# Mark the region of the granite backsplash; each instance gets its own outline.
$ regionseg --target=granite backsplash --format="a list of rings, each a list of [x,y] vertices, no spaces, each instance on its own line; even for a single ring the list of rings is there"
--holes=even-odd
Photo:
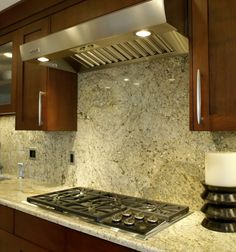
[[[199,209],[202,204],[200,197],[202,189],[200,182],[204,177],[204,153],[208,151],[236,151],[236,134],[231,132],[222,133],[200,132],[189,132],[189,97],[188,93],[189,71],[188,57],[177,56],[172,58],[164,58],[156,60],[120,66],[102,70],[78,74],[78,132],[52,132],[14,131],[15,117],[11,116],[0,117],[0,160],[4,168],[4,172],[17,175],[17,162],[24,162],[26,169],[26,176],[38,180],[59,184],[66,184],[70,186],[83,186],[153,199],[185,204],[189,205],[193,209]],[[37,152],[36,160],[29,160],[28,155],[30,146],[36,148]],[[69,164],[69,154],[72,150],[75,154],[75,165]]]

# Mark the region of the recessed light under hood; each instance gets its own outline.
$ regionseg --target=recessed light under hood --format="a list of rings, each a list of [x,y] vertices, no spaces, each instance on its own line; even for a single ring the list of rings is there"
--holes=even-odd
[[[58,32],[52,34],[37,40],[24,44],[20,46],[21,55],[23,61],[30,61],[45,66],[73,72],[86,71],[114,65],[147,59],[159,56],[183,54],[188,53],[188,39],[177,31],[175,27],[167,23],[165,10],[165,6],[169,2],[162,0],[151,0],[97,18]],[[150,31],[150,36],[142,38],[135,34],[140,30]],[[44,62],[40,62],[36,59],[44,57],[50,60]]]

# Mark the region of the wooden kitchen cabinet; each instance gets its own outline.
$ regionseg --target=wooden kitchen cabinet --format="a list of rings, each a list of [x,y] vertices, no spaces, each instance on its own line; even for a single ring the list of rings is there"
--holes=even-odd
[[[17,56],[18,58],[17,50],[18,46],[16,32],[13,32],[6,35],[0,37],[0,115],[11,114],[15,113],[16,89],[16,78]]]
[[[0,251],[3,252],[48,252],[48,250],[43,249],[29,242],[19,238],[0,229]]]
[[[17,100],[16,121],[16,130],[33,130],[56,131],[73,131],[77,130],[77,75],[73,73],[70,73],[59,70],[46,68],[33,63],[23,62],[19,58],[17,71],[18,73]],[[26,26],[19,30],[18,35],[21,44],[29,42],[49,34],[50,30],[50,26],[49,17]]]
[[[100,252],[106,252],[110,251],[115,252],[135,252],[134,250],[123,246],[100,239],[80,232],[74,231],[76,230],[67,229],[66,234],[66,239],[67,241],[65,251],[68,252],[76,252],[80,251],[85,252],[95,252],[93,251]]]
[[[107,241],[73,230],[28,214],[0,205],[0,252],[44,252],[48,251],[55,252],[79,252],[77,251],[86,252],[105,252],[109,251],[116,252],[134,252],[135,250]]]
[[[14,234],[15,232],[15,210],[11,208],[4,206],[0,205],[0,251],[3,252],[33,252],[31,251],[38,252],[45,252],[48,250],[45,250],[33,244],[32,243],[18,237]],[[25,225],[22,225],[23,229]]]
[[[225,131],[236,130],[236,73],[235,69],[236,65],[235,61],[236,49],[236,0],[230,0],[225,1],[217,0],[192,0],[190,7],[191,20],[190,27],[190,87],[190,130]]]
[[[31,242],[50,251],[61,252],[79,252],[77,251],[86,252],[105,252],[109,251],[116,252],[133,252],[134,250],[100,239],[77,231],[69,229],[59,225],[50,222],[36,217],[19,211],[15,211],[15,235]]]
[[[13,233],[14,229],[14,210],[5,206],[1,206],[0,204],[0,229],[1,229],[9,233]]]
[[[23,239],[31,242],[50,251],[60,252],[64,252],[65,236],[65,231],[64,227],[58,225],[39,218],[33,216],[19,211],[15,211],[15,220],[14,224],[15,230],[15,235]]]

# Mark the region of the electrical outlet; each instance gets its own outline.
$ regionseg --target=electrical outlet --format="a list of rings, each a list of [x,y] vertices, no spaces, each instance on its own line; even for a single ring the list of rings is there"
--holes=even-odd
[[[34,160],[36,160],[36,148],[30,148],[29,151],[29,159]]]
[[[75,165],[75,153],[72,151],[70,151],[69,154],[69,162],[71,165]]]

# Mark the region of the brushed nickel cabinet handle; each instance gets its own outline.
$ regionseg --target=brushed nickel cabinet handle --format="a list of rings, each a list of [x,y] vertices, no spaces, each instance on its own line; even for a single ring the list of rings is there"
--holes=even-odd
[[[43,125],[42,116],[42,96],[46,94],[46,93],[41,91],[39,92],[38,107],[38,122],[39,126],[42,126]]]
[[[201,111],[201,74],[199,68],[197,71],[197,109],[196,107],[197,111],[197,121],[198,125],[200,125],[202,120]]]

